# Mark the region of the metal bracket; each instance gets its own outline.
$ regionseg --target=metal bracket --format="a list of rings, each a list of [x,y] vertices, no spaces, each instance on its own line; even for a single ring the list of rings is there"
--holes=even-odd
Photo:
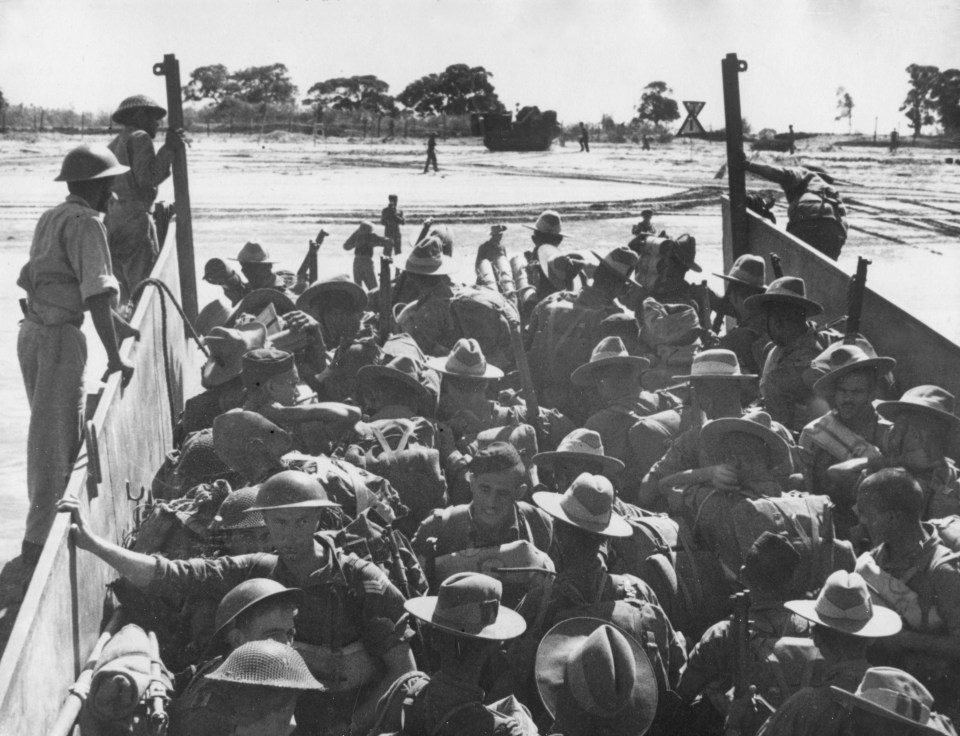
[[[141,484],[139,493],[136,497],[131,494],[131,483],[129,479],[125,479],[125,490],[127,499],[135,503],[141,501],[144,497],[146,491],[145,487]]]

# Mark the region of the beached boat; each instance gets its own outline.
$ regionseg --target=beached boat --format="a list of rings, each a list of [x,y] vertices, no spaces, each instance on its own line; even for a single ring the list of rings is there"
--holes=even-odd
[[[484,145],[491,151],[547,151],[559,132],[556,112],[552,110],[541,111],[536,106],[520,108],[514,121],[510,113],[490,113],[480,116]]]

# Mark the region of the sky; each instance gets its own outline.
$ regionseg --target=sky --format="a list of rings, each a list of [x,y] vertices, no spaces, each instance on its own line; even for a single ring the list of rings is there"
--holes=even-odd
[[[853,129],[869,134],[908,127],[898,109],[908,89],[907,65],[914,63],[960,68],[960,2],[949,0],[512,0],[0,0],[0,89],[10,103],[91,111],[112,110],[127,95],[141,92],[164,102],[164,82],[151,71],[167,52],[178,55],[184,84],[195,67],[221,62],[231,70],[280,62],[286,65],[302,99],[310,85],[333,77],[375,73],[398,95],[410,81],[458,62],[487,68],[502,102],[557,110],[561,122],[598,121],[606,113],[619,122],[629,120],[646,84],[660,79],[670,85],[674,99],[705,101],[700,119],[707,128],[724,127],[720,59],[733,51],[749,65],[740,76],[742,112],[753,128],[784,130],[791,122],[798,131],[847,132],[847,121],[837,121],[837,87],[844,87],[854,99]]]

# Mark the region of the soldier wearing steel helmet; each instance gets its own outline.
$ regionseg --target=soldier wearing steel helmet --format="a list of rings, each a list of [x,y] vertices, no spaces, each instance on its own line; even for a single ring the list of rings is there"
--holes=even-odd
[[[88,310],[108,358],[108,372],[122,371],[124,385],[132,377],[133,367],[120,358],[119,343],[132,329],[119,318],[115,328],[113,308],[118,290],[100,214],[105,210],[115,178],[128,170],[109,150],[101,146],[80,146],[67,153],[56,181],[66,182],[70,194],[65,201],[42,214],[35,230],[27,264],[22,268],[17,283],[27,294],[18,340],[17,350],[31,411],[27,456],[27,483],[30,502],[23,545],[24,563],[35,564],[53,520],[56,501],[63,492],[80,442],[86,343],[80,327]]]
[[[112,189],[117,198],[111,202],[105,220],[114,267],[121,287],[123,301],[128,300],[139,282],[148,277],[159,252],[158,238],[151,214],[160,184],[169,177],[174,153],[183,147],[182,131],[168,129],[165,142],[157,152],[152,142],[167,111],[146,95],[134,95],[123,100],[112,116],[112,120],[125,127],[108,146],[121,163],[130,168],[126,175],[118,177]]]
[[[62,499],[59,510],[74,514],[73,534],[77,546],[93,553],[148,593],[163,596],[182,596],[201,591],[208,595],[223,596],[242,581],[259,576],[304,590],[304,598],[296,620],[297,632],[294,644],[312,672],[329,690],[301,698],[296,711],[301,725],[334,733],[363,732],[371,725],[376,703],[393,681],[416,667],[408,644],[413,632],[404,621],[403,595],[377,566],[338,549],[329,536],[316,533],[323,509],[339,506],[329,500],[320,480],[303,472],[288,470],[277,473],[261,485],[256,504],[248,512],[262,511],[276,553],[175,561],[133,552],[100,538],[90,530],[75,498]]]

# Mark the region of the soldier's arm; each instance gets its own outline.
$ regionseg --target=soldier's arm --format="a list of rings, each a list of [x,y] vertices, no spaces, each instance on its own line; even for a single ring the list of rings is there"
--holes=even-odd
[[[133,135],[130,140],[131,154],[130,166],[135,180],[140,187],[152,187],[159,186],[170,174],[175,149],[176,145],[169,135],[163,146],[155,153],[152,139],[145,133]]]

